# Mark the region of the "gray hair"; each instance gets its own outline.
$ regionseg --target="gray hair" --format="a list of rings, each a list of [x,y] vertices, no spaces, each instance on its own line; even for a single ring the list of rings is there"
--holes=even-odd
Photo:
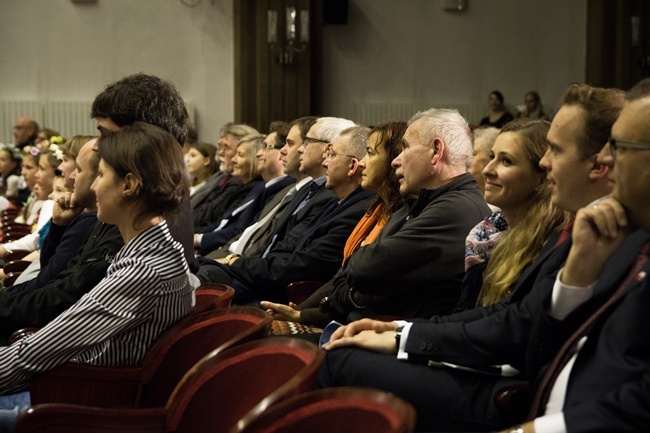
[[[362,159],[365,155],[367,142],[370,132],[370,128],[362,125],[358,125],[342,130],[338,137],[345,136],[350,136],[345,150],[343,151],[348,154],[353,155],[359,159]]]
[[[220,136],[223,137],[229,134],[234,136],[237,140],[241,140],[244,136],[255,134],[260,134],[257,130],[250,126],[245,124],[237,124],[233,122],[230,122],[223,125],[220,131]]]
[[[485,127],[483,128],[479,128],[474,131],[474,146],[477,151],[484,152],[489,152],[494,144],[498,135],[499,135],[500,131],[498,128],[492,127]]]
[[[472,136],[468,123],[456,109],[445,109],[431,108],[429,110],[418,112],[408,121],[409,126],[417,120],[423,119],[419,132],[420,136],[425,144],[431,145],[436,137],[441,137],[445,143],[449,160],[451,165],[458,168],[463,167],[466,171],[471,163],[472,153],[473,149]]]
[[[332,143],[336,141],[343,130],[356,126],[353,121],[347,119],[332,117],[322,117],[316,122],[317,128],[316,132],[319,139],[328,141],[328,142]]]

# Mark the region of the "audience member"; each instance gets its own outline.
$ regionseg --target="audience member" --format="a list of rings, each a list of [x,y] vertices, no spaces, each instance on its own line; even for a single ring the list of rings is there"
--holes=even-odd
[[[17,223],[22,223],[31,225],[37,220],[43,201],[37,198],[35,191],[37,180],[38,166],[38,162],[40,158],[40,150],[33,147],[31,151],[23,156],[21,173],[26,187],[30,192],[30,193],[25,202],[25,204],[14,221]]]
[[[40,255],[40,270],[36,275],[28,273],[32,265],[21,274],[9,291],[15,292],[35,290],[45,285],[66,269],[70,261],[75,258],[79,250],[84,246],[97,222],[96,211],[96,198],[94,192],[90,188],[97,174],[99,159],[98,153],[92,150],[96,143],[96,138],[86,142],[77,153],[74,148],[65,151],[75,155],[75,169],[71,175],[74,185],[74,192],[65,194],[54,202],[51,225],[42,247]]]
[[[232,174],[246,183],[246,179],[259,175],[263,182],[253,188],[239,206],[233,210],[225,213],[221,221],[216,228],[201,235],[196,235],[196,244],[201,254],[207,254],[222,246],[234,237],[240,234],[247,226],[253,222],[267,203],[273,199],[275,195],[285,188],[295,183],[295,179],[284,174],[283,166],[279,158],[279,148],[283,145],[278,143],[278,132],[273,132],[267,136],[259,135],[248,136],[242,139],[238,148],[238,153],[233,160],[235,166]],[[241,150],[248,144],[248,151]],[[251,171],[247,175],[246,171]]]
[[[201,142],[190,144],[186,157],[187,168],[191,179],[190,196],[193,198],[197,192],[204,188],[210,188],[213,183],[207,183],[208,179],[212,177],[216,180],[216,174],[218,171],[218,163],[216,160],[216,147],[212,144]]]
[[[202,202],[195,203],[193,215],[194,227],[194,233],[201,233],[207,229],[216,222],[220,221],[223,214],[227,211],[236,208],[246,196],[247,191],[240,189],[242,181],[232,176],[233,167],[232,160],[237,151],[237,145],[244,136],[259,133],[253,128],[244,124],[227,123],[221,129],[221,137],[218,142],[218,155],[220,159],[220,167],[221,175],[217,178]]]
[[[266,245],[276,228],[276,223],[280,220],[284,210],[298,194],[297,193],[313,179],[299,171],[300,162],[298,150],[302,145],[304,137],[316,121],[316,117],[309,116],[294,120],[289,125],[289,131],[285,139],[285,143],[280,149],[280,160],[285,174],[296,181],[294,185],[286,187],[275,195],[273,199],[263,208],[256,223],[246,228],[242,234],[232,239],[222,247],[205,256],[212,259],[227,259],[240,256],[246,257],[254,254],[261,246]]]
[[[10,203],[18,204],[22,202],[21,198],[26,200],[27,196],[19,197],[20,190],[24,188],[23,181],[20,174],[23,155],[19,149],[12,144],[2,144],[0,147],[0,194]],[[2,203],[0,207],[6,208],[9,203]]]
[[[511,122],[502,129],[490,153],[490,161],[484,169],[486,201],[497,205],[501,210],[491,215],[472,229],[466,240],[465,273],[458,310],[472,308],[477,305],[486,306],[497,302],[510,293],[522,273],[534,260],[546,242],[553,233],[561,230],[569,221],[570,215],[561,211],[550,203],[550,191],[547,185],[546,172],[538,164],[548,148],[547,134],[550,124],[545,121],[523,119]]]
[[[123,126],[130,125],[138,121],[158,126],[173,135],[181,146],[186,141],[189,124],[189,116],[183,100],[173,84],[154,76],[142,73],[138,73],[126,77],[110,85],[94,99],[91,111],[91,117],[96,119],[97,127],[102,136],[117,131]],[[187,202],[180,206],[180,215],[169,228],[174,239],[182,243],[190,270],[195,271],[199,268],[194,254],[191,227],[192,211],[190,206],[188,193]]]
[[[533,380],[536,373],[526,369],[526,349],[535,322],[551,294],[547,282],[561,266],[572,244],[559,233],[549,240],[545,249],[520,277],[511,295],[498,303],[445,317],[432,317],[429,322],[382,322],[365,319],[338,329],[324,348],[329,352],[320,376],[321,386],[369,386],[390,391],[411,402],[418,411],[418,430],[433,431],[489,431],[504,425],[493,404],[493,394],[504,385],[514,381]],[[608,131],[619,113],[623,103],[622,91],[596,88],[586,85],[570,85],[565,92],[564,104],[555,117],[548,134],[549,147],[540,164],[546,171],[553,205],[573,213],[608,194],[612,187],[607,178],[609,168],[597,159],[598,152],[607,141]],[[512,378],[500,376],[500,372],[510,370],[488,367],[493,374],[482,374],[476,370],[499,364],[509,364],[526,374]],[[368,349],[332,350],[348,344]],[[541,351],[531,357],[545,363]],[[561,332],[552,335],[568,335]]]
[[[307,195],[292,211],[291,206],[284,211],[290,215],[288,225],[294,226],[282,236],[277,232],[261,255],[231,259],[228,264],[206,267],[206,280],[225,283],[234,286],[236,291],[233,302],[239,304],[257,302],[262,299],[287,303],[285,288],[289,282],[305,279],[327,281],[340,266],[345,241],[366,210],[373,194],[361,189],[361,170],[357,164],[365,154],[365,147],[368,131],[365,127],[346,128],[351,122],[344,119],[330,118],[321,118],[310,130],[300,150],[301,155],[300,170],[306,174],[318,174],[314,170],[318,164],[325,168],[327,173],[324,185],[312,181],[312,198]],[[336,200],[327,200],[328,204],[305,226],[300,220],[300,214],[308,210],[310,200],[317,200],[318,192],[323,186],[335,194]],[[338,157],[323,159],[325,147],[333,142],[333,150]]]
[[[346,278],[346,270],[349,257],[359,250],[375,241],[393,213],[403,207],[403,200],[399,192],[400,184],[395,170],[391,165],[393,160],[401,153],[403,136],[407,126],[406,122],[397,121],[381,124],[371,129],[366,146],[366,156],[358,163],[363,170],[361,185],[364,190],[377,192],[377,197],[350,235],[344,247],[342,267],[334,277],[310,296],[307,300],[298,305],[291,303],[287,305],[264,301],[260,303],[275,320],[297,322],[322,328],[333,319],[329,311],[321,311],[321,301],[330,295],[339,278]]]
[[[517,112],[517,118],[525,118],[545,120],[549,120],[544,111],[539,93],[535,91],[530,91],[525,94],[524,99],[524,103],[523,110]]]
[[[482,127],[476,129],[474,132],[474,137],[472,158],[472,162],[469,169],[470,174],[476,179],[478,188],[481,192],[485,192],[485,179],[483,174],[483,170],[490,160],[490,151],[499,133],[499,129],[492,127]],[[499,209],[493,209],[494,212]]]
[[[60,154],[62,155],[62,161],[57,168],[61,174],[65,182],[65,186],[70,189],[74,187],[74,180],[72,174],[76,168],[76,159],[81,149],[86,143],[94,138],[93,136],[77,135],[65,141],[62,145],[55,148],[55,153],[60,150]]]
[[[161,332],[189,312],[194,301],[193,290],[199,284],[189,271],[181,245],[170,236],[166,220],[178,211],[188,192],[187,178],[179,144],[170,134],[155,126],[137,122],[132,126],[124,126],[120,132],[101,137],[98,144],[100,157],[99,174],[92,186],[97,196],[98,217],[103,223],[117,225],[125,245],[114,257],[105,277],[81,299],[38,332],[0,350],[0,389],[4,393],[15,392],[23,388],[34,374],[50,370],[60,364],[71,361],[98,365],[131,366],[139,364],[149,346]],[[29,391],[23,391],[16,395],[2,396],[0,407],[14,410],[15,414],[29,404]]]
[[[17,119],[13,128],[13,133],[15,141],[15,145],[21,149],[27,146],[33,146],[36,139],[39,126],[37,122],[32,117],[21,117]]]
[[[510,121],[514,118],[511,113],[507,111],[504,105],[504,98],[501,92],[497,90],[493,90],[488,97],[488,107],[489,115],[481,119],[479,126],[490,126],[500,128]]]

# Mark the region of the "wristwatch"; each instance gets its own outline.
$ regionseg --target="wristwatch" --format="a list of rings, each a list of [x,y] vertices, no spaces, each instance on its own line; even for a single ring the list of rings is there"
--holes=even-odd
[[[401,337],[404,326],[399,326],[395,331],[395,338],[397,352],[398,350],[399,352]]]
[[[225,261],[224,263],[228,266],[230,266],[232,261],[240,256],[237,254],[231,253],[233,254],[230,254],[225,257]]]

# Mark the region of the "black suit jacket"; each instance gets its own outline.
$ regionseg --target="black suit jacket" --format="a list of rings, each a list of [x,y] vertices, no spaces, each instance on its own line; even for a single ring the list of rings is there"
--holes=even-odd
[[[286,238],[275,245],[266,257],[244,257],[234,262],[230,269],[238,295],[248,290],[251,299],[264,299],[287,303],[285,288],[291,282],[305,279],[325,281],[329,280],[341,265],[344,244],[352,231],[367,209],[375,194],[358,188],[322,218],[317,218],[312,226],[307,225],[302,236],[296,240]],[[309,239],[305,242],[300,241],[303,236]]]
[[[216,226],[220,225],[222,220],[227,220],[225,226],[218,230],[214,231],[206,230],[203,235],[200,247],[200,254],[206,255],[228,242],[232,238],[242,233],[247,226],[257,220],[257,216],[268,202],[281,190],[288,185],[295,183],[293,178],[287,176],[267,187],[265,183],[260,182],[257,186],[250,190],[248,195],[243,199],[241,205],[250,200],[253,202],[242,211],[235,214],[232,213],[239,207],[227,211]]]
[[[555,246],[559,237],[562,232],[556,232],[549,239],[533,262],[523,271],[513,289],[511,294],[500,301],[494,304],[484,307],[478,307],[445,316],[435,316],[430,319],[433,322],[466,322],[483,318],[503,310],[511,304],[521,302],[524,298],[535,286],[538,278],[542,279],[550,275],[555,275],[558,270],[562,267],[566,259],[572,243],[570,237],[556,247]]]
[[[633,432],[650,431],[650,320],[648,316],[650,309],[650,262],[626,286],[614,305],[598,318],[585,343],[581,349],[571,370],[563,411],[568,432]],[[528,350],[526,372],[531,379],[534,375],[539,380],[562,344],[579,326],[610,298],[612,294],[624,281],[636,259],[638,251],[650,238],[647,232],[639,230],[630,234],[623,244],[607,263],[595,287],[593,297],[559,322],[546,314],[541,315],[535,327]]]
[[[547,277],[519,304],[513,304],[501,312],[484,319],[462,324],[461,332],[446,332],[447,327],[459,323],[413,324],[406,343],[409,360],[418,361],[433,359],[468,365],[512,364],[520,368],[529,379],[538,381],[565,340],[601,305],[606,301],[626,277],[641,247],[650,239],[650,235],[641,229],[629,234],[622,245],[606,264],[594,290],[594,296],[560,322],[544,313],[549,304],[555,276]],[[650,309],[650,294],[647,275],[650,270],[650,263],[628,285],[614,306],[600,318],[578,355],[570,374],[564,406],[564,416],[569,432],[629,432],[650,431],[650,321],[647,316]]]

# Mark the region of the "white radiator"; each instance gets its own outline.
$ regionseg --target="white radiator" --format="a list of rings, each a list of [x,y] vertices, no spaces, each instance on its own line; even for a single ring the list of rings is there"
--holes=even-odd
[[[50,128],[60,132],[64,138],[69,138],[75,135],[97,135],[95,120],[90,118],[92,101],[64,101],[42,100],[40,101],[0,101],[1,112],[0,117],[0,141],[5,142],[14,142],[13,126],[19,117],[28,116],[36,119],[40,126]],[[192,102],[185,102],[191,119],[194,122],[194,108]]]
[[[452,103],[440,104],[436,103],[424,104],[402,103],[352,103],[347,104],[344,116],[358,123],[372,126],[384,122],[392,120],[407,120],[417,112],[431,108],[447,108],[456,109],[467,119],[469,123],[478,123],[482,117],[486,115],[487,111],[485,103],[465,104]]]

